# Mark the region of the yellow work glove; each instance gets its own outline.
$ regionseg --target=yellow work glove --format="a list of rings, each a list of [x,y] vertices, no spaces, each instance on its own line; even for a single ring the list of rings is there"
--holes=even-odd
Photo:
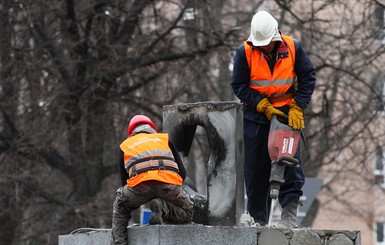
[[[276,115],[284,117],[285,115],[281,110],[274,108],[268,100],[269,99],[265,98],[261,100],[256,107],[256,110],[261,113],[264,113],[269,121],[270,120],[271,120],[273,115]]]
[[[300,130],[304,128],[305,128],[304,118],[303,113],[303,111],[297,104],[293,99],[292,101],[289,105],[288,119],[288,123],[293,129]]]

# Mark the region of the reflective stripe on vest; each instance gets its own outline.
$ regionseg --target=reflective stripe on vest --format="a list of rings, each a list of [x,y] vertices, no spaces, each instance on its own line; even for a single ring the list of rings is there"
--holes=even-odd
[[[290,103],[294,96],[294,88],[297,78],[294,70],[295,60],[295,50],[294,41],[290,36],[281,35],[284,43],[285,43],[288,49],[288,57],[278,58],[274,66],[273,75],[271,72],[268,64],[260,50],[254,49],[246,42],[244,42],[245,52],[250,71],[250,80],[249,87],[268,97],[273,106],[280,107]],[[288,94],[290,94],[290,98],[288,98]]]
[[[127,171],[130,167],[130,165],[139,160],[144,158],[159,157],[165,157],[174,160],[171,150],[168,145],[168,134],[161,133],[149,134],[144,133],[140,133],[128,138],[121,143],[120,148],[124,153],[124,157],[125,167]]]
[[[138,174],[151,170],[168,170],[176,172],[179,172],[179,169],[177,163],[171,160],[165,159],[149,159],[145,161],[136,162],[131,165],[130,166],[128,170],[129,178],[131,178],[137,175]]]

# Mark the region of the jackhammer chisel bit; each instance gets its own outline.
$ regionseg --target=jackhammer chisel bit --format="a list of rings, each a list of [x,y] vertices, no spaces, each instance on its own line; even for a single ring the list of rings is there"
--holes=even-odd
[[[284,156],[283,156],[276,160],[273,160],[271,164],[271,170],[269,182],[270,182],[270,192],[269,194],[271,199],[270,212],[269,211],[268,227],[271,227],[272,223],[272,220],[273,210],[279,195],[280,187],[285,181],[284,178],[285,169],[287,166],[290,167],[294,167],[298,165],[299,163],[298,159],[290,157]]]

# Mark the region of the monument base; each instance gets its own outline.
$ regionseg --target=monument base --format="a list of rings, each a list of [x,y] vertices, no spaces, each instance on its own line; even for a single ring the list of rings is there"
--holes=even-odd
[[[185,225],[157,225],[133,226],[128,228],[129,245],[167,245],[172,244],[195,245],[214,245],[235,244],[268,245],[274,244],[285,245],[300,245],[304,244],[309,245],[321,245],[325,244],[334,245],[361,245],[360,231],[338,230],[318,230],[309,228],[287,229],[282,229],[262,227],[241,227],[219,226],[209,226],[194,224],[187,224]],[[59,245],[86,245],[109,244],[111,241],[111,229],[85,229],[85,228],[71,234],[59,236]]]

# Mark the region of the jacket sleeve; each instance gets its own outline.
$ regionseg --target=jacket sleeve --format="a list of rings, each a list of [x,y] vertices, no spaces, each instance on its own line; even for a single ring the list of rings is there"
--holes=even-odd
[[[250,109],[255,111],[256,106],[264,96],[258,92],[250,88],[249,89],[250,75],[250,69],[247,62],[244,45],[242,44],[237,48],[233,63],[233,71],[231,85],[235,94],[244,105]]]
[[[124,165],[124,154],[122,150],[120,150],[118,160],[120,174],[122,187],[123,186],[126,185],[128,177],[129,177]]]
[[[169,142],[169,146],[173,154],[175,161],[178,165],[179,172],[178,172],[180,176],[181,176],[183,180],[186,178],[186,170],[184,166],[183,162],[176,148],[170,140]]]
[[[297,103],[300,108],[304,110],[307,107],[311,100],[312,95],[314,91],[316,83],[316,75],[314,67],[311,61],[302,46],[298,40],[294,40],[296,52],[295,66],[295,70],[297,77],[298,84],[297,85],[297,91],[294,99]]]

